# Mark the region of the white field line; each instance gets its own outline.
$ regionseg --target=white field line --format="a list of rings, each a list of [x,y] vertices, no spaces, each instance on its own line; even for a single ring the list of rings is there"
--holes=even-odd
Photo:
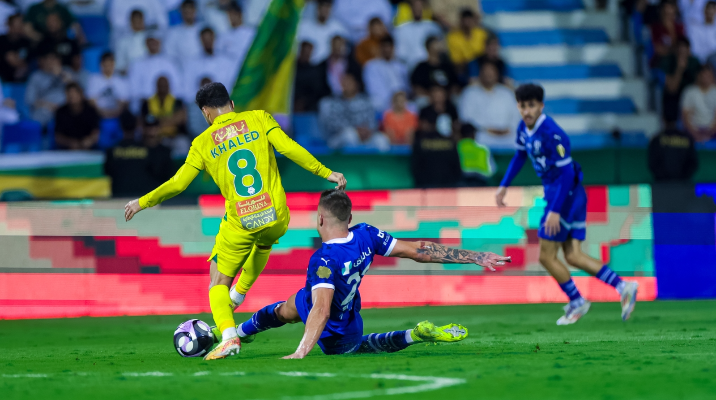
[[[4,374],[3,373],[2,378],[46,378],[49,376],[46,374]]]
[[[123,373],[123,376],[132,377],[162,377],[171,376],[174,374],[170,373],[163,372],[157,371],[154,371],[150,372],[144,372],[140,373],[134,372],[127,372]]]
[[[404,387],[339,393],[311,396],[286,396],[279,398],[282,400],[339,400],[361,398],[367,398],[379,396],[405,394],[425,392],[466,383],[464,379],[434,377],[426,376],[416,376],[397,374],[370,374],[368,375],[349,375],[347,376],[369,379],[377,379],[398,380],[418,382],[425,382],[419,385]],[[294,372],[280,372],[278,373],[285,376],[304,377],[310,376],[317,377],[336,377],[336,374],[322,373],[313,373],[296,371]]]

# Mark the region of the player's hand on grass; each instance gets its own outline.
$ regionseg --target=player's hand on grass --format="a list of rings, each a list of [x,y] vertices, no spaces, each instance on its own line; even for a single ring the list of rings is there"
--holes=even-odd
[[[560,222],[560,214],[551,210],[548,214],[544,224],[545,231],[548,236],[553,236],[559,233],[561,229]]]
[[[125,219],[127,222],[131,220],[135,214],[142,210],[141,206],[139,204],[139,199],[136,199],[129,202],[125,205]]]
[[[500,186],[497,191],[495,196],[496,200],[496,203],[498,207],[505,207],[507,203],[503,202],[507,192],[507,187],[501,186]]]
[[[330,176],[326,179],[330,182],[335,183],[337,184],[336,189],[342,190],[346,190],[345,189],[347,182],[343,174],[339,172],[332,172]]]
[[[511,263],[511,257],[509,256],[505,257],[491,252],[477,252],[474,259],[475,264],[479,265],[492,271],[495,271],[495,266],[502,266],[507,263]]]
[[[284,359],[302,359],[306,356],[297,352],[290,355],[281,358]]]

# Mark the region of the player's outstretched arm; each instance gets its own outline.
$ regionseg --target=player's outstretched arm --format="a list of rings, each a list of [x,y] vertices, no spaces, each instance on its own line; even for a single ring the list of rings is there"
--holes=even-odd
[[[312,298],[313,306],[306,321],[306,325],[304,335],[295,353],[282,358],[286,359],[302,359],[313,349],[320,337],[330,316],[330,311],[335,289],[321,287],[312,290]]]
[[[166,200],[171,198],[184,191],[198,174],[199,170],[185,163],[174,176],[166,182],[153,191],[142,197],[131,201],[125,205],[125,220],[129,221],[140,211],[146,208],[152,207]]]
[[[413,242],[398,240],[390,255],[392,257],[408,258],[423,263],[462,264],[476,264],[494,271],[494,266],[500,266],[505,264],[511,262],[511,257],[505,257],[489,252],[478,252],[460,249],[450,248],[434,242],[422,241]]]

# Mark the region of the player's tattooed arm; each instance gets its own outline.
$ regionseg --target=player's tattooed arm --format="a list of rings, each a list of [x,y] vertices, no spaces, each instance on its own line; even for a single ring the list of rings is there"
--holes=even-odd
[[[494,266],[501,266],[508,262],[511,262],[511,258],[502,256],[489,252],[478,252],[467,250],[451,248],[437,243],[425,241],[411,242],[403,241],[399,240],[390,256],[410,258],[418,262],[425,263],[460,264],[476,264],[494,271]]]

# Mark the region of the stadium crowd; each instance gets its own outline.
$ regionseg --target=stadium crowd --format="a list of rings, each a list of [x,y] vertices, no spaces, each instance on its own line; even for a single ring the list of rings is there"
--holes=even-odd
[[[217,80],[232,89],[268,2],[260,0],[115,0],[76,2],[69,0],[0,0],[0,17],[7,22],[0,30],[0,75],[6,96],[0,116],[6,125],[24,121],[24,126],[42,130],[42,149],[110,149],[127,138],[122,129],[131,115],[136,121],[138,144],[149,120],[157,120],[162,141],[149,141],[169,148],[177,159],[187,152],[190,141],[207,127],[200,110],[190,106],[199,86]],[[482,27],[476,1],[454,0],[432,6],[427,0],[389,1],[308,0],[297,33],[297,59],[293,113],[317,116],[319,133],[312,140],[337,151],[351,146],[382,153],[396,147],[411,148],[428,158],[433,151],[450,160],[446,165],[459,165],[462,152],[463,169],[471,176],[488,176],[493,172],[489,147],[512,148],[518,116],[497,37]],[[111,31],[103,51],[87,53],[87,47],[97,48],[97,38],[85,33],[74,12],[85,7],[103,7]],[[99,71],[90,74],[85,66],[98,60],[84,60],[91,56],[99,60]]]
[[[336,151],[358,148],[365,152],[412,151],[415,181],[419,187],[446,186],[445,176],[456,176],[456,183],[480,184],[495,172],[491,151],[514,148],[515,128],[519,120],[507,64],[500,56],[499,37],[482,26],[476,0],[361,0],[307,0],[298,29],[293,114],[314,121],[308,144]],[[0,78],[4,87],[0,122],[42,132],[42,144],[33,149],[112,149],[125,145],[132,132],[137,145],[167,148],[176,159],[186,154],[192,139],[208,127],[199,109],[192,106],[194,94],[203,84],[218,81],[232,89],[269,1],[259,0],[0,0],[0,35]],[[678,135],[692,148],[695,141],[708,141],[716,134],[716,86],[713,79],[716,62],[716,1],[695,0],[667,1],[634,0],[626,2],[650,30],[649,65],[656,86],[661,89],[660,105],[669,135]],[[109,27],[106,39],[86,34],[76,14],[85,8],[99,10]],[[144,140],[142,136],[157,127],[159,139]],[[136,120],[134,132],[125,131],[130,119]],[[91,74],[86,67],[94,63],[100,66]],[[295,126],[294,132],[300,136],[303,126]],[[651,146],[681,141],[664,140]]]

